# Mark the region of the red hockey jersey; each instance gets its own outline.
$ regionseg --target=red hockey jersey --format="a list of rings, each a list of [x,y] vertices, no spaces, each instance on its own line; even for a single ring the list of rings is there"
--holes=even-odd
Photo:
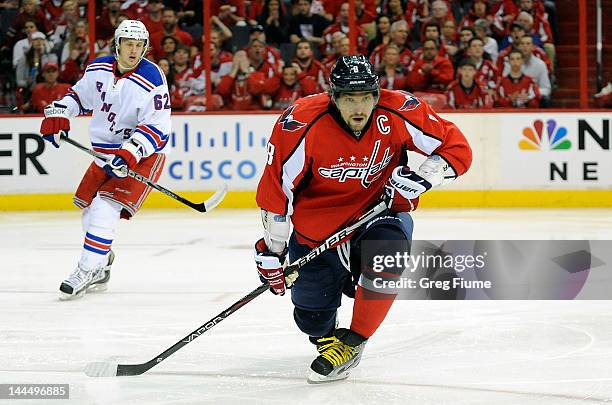
[[[407,149],[427,155],[436,154],[441,156],[458,176],[465,173],[471,164],[471,150],[463,134],[454,124],[438,116],[426,103],[406,91],[382,90],[380,99],[360,137],[356,137],[343,121],[339,112],[325,92],[298,100],[284,112],[275,124],[268,145],[268,159],[263,175],[259,182],[256,199],[259,207],[276,214],[290,215],[299,241],[313,247],[342,226],[346,226],[358,217],[382,195],[384,185],[395,167],[407,164]]]

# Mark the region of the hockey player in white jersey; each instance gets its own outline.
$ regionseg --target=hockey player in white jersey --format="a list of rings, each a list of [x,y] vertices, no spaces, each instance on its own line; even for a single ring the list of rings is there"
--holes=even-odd
[[[74,203],[83,210],[82,219],[84,234],[84,244],[77,268],[60,284],[60,299],[69,299],[82,296],[88,289],[105,290],[114,256],[111,246],[115,237],[115,230],[120,218],[129,219],[138,211],[150,191],[150,187],[127,176],[129,168],[156,182],[161,174],[169,147],[167,143],[171,129],[171,113],[169,92],[164,74],[157,65],[144,58],[149,47],[149,33],[142,22],[134,20],[125,20],[116,28],[114,41],[115,55],[98,58],[88,65],[84,75],[61,100],[54,102],[45,109],[40,131],[44,139],[59,147],[62,133],[68,135],[70,128],[70,118],[92,110],[92,117],[89,128],[92,147],[98,152],[106,154],[108,162],[96,158],[86,172],[74,196]]]

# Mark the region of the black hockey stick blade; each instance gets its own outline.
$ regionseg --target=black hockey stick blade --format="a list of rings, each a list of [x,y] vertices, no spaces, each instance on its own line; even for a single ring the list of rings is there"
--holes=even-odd
[[[248,303],[269,289],[269,285],[266,283],[261,285],[236,302],[228,308],[189,334],[159,355],[145,363],[135,364],[120,364],[112,362],[91,362],[87,364],[84,371],[87,376],[92,377],[136,376],[144,373],[158,364],[180,349],[200,336],[222,321],[240,308]]]

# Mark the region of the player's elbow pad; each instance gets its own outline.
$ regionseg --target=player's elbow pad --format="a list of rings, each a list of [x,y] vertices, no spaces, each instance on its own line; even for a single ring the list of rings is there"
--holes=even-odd
[[[290,232],[290,222],[288,216],[273,213],[262,209],[261,211],[262,221],[264,228],[264,239],[267,246],[270,251],[276,253],[282,252],[286,247]]]

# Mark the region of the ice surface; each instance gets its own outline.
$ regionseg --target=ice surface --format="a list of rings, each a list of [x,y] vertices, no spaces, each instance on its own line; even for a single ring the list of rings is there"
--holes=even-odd
[[[199,404],[203,403],[262,404],[488,404],[571,404],[612,402],[612,301],[495,301],[449,302],[397,301],[383,325],[367,345],[362,362],[347,381],[317,387],[306,383],[306,370],[317,352],[293,324],[290,298],[264,294],[141,377],[89,378],[82,370],[91,361],[138,363],[148,361],[258,285],[250,246],[260,235],[260,217],[255,210],[219,210],[204,214],[181,211],[144,211],[131,221],[121,223],[114,246],[117,255],[108,292],[87,295],[78,301],[59,302],[56,292],[61,280],[74,269],[82,241],[79,212],[0,213],[0,383],[70,383],[70,401],[1,401],[10,404]],[[415,214],[415,239],[612,239],[612,210],[422,210]],[[340,313],[342,327],[348,325],[352,303],[346,299]]]

